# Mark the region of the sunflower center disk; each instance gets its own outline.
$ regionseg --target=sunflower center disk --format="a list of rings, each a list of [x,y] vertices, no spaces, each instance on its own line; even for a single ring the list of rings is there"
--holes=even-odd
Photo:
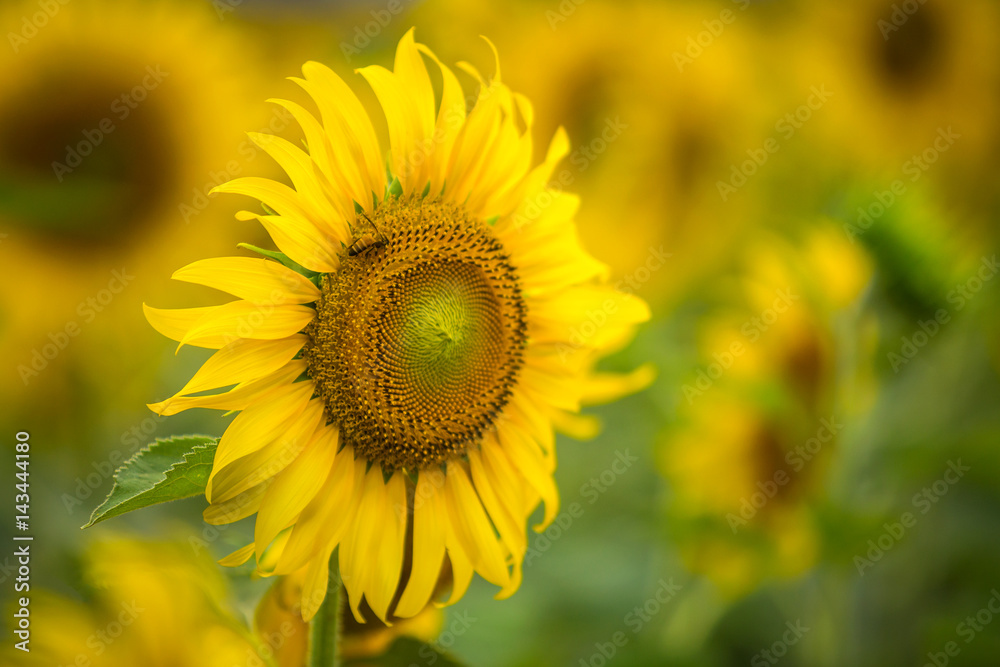
[[[368,233],[377,242],[353,257],[344,252],[340,271],[325,276],[317,317],[307,330],[309,341],[303,350],[309,372],[325,402],[329,418],[340,426],[342,438],[362,455],[388,469],[429,467],[464,453],[468,445],[478,439],[506,404],[521,365],[521,352],[525,339],[525,309],[515,272],[489,227],[453,204],[405,198],[384,203],[373,215],[374,228],[362,217],[355,227],[359,234]]]

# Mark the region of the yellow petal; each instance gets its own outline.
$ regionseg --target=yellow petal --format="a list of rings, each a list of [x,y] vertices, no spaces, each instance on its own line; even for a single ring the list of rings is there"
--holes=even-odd
[[[514,569],[519,571],[527,546],[527,541],[523,521],[514,507],[508,506],[494,489],[492,480],[487,473],[479,451],[472,450],[468,453],[472,479],[479,497],[491,520],[497,529],[512,558]],[[508,597],[516,591],[516,586],[510,588],[510,580],[507,586],[497,595],[500,599]]]
[[[329,564],[332,554],[332,547],[322,551],[318,557],[311,561],[306,571],[302,592],[301,610],[303,620],[309,622],[319,609],[327,593],[329,582]]]
[[[536,444],[519,430],[508,425],[499,430],[499,447],[490,447],[490,440],[484,440],[482,450],[487,457],[498,457],[503,454],[521,474],[528,483],[545,502],[545,514],[542,523],[534,527],[536,531],[544,530],[554,519],[559,509],[559,496],[553,479],[545,461]]]
[[[174,396],[162,402],[147,406],[153,411],[161,415],[169,416],[191,408],[203,408],[227,410],[242,410],[263,396],[269,394],[277,387],[290,384],[306,371],[306,362],[302,360],[293,360],[278,370],[264,377],[239,384],[230,391],[212,395],[196,396]]]
[[[358,623],[364,622],[359,610],[361,599],[367,591],[372,588],[374,578],[381,576],[378,562],[372,563],[372,559],[379,554],[381,522],[385,514],[385,507],[388,501],[382,471],[379,465],[374,465],[366,475],[362,487],[358,492],[361,498],[349,532],[340,545],[339,554],[340,568],[344,584],[349,596],[349,605]]]
[[[309,155],[283,138],[268,134],[256,133],[247,133],[251,140],[266,152],[281,166],[291,179],[298,194],[300,203],[306,210],[311,222],[342,241],[347,242],[350,236],[346,221],[340,214],[327,197],[318,168]]]
[[[320,169],[321,185],[328,199],[337,211],[337,217],[342,220],[348,220],[354,213],[353,201],[360,197],[367,199],[367,192],[356,167],[344,171],[335,160],[335,152],[330,144],[330,138],[315,117],[301,106],[288,100],[270,99],[268,101],[283,107],[291,113],[302,129],[310,155]]]
[[[289,363],[302,348],[307,340],[304,335],[297,334],[287,338],[271,340],[238,339],[215,353],[207,360],[192,378],[176,395],[180,396],[210,389],[252,381],[274,373]]]
[[[198,344],[203,340],[215,340],[220,336],[229,342],[241,338],[272,340],[289,337],[303,330],[316,316],[316,311],[308,306],[293,305],[256,304],[246,301],[235,301],[220,306],[215,310],[207,313],[192,326],[182,338],[179,347],[185,344]]]
[[[176,341],[181,341],[185,336],[201,319],[218,310],[222,306],[214,306],[178,309],[159,309],[143,304],[143,308],[145,316],[153,328],[163,335]],[[191,344],[200,347],[212,349],[220,349],[233,341],[222,335],[212,337],[205,337]]]
[[[270,484],[270,480],[253,487],[224,502],[212,503],[203,512],[203,518],[205,522],[214,525],[220,525],[233,523],[253,514],[261,507],[261,503]]]
[[[479,500],[463,466],[459,463],[449,462],[447,466],[446,480],[444,490],[450,523],[455,532],[457,540],[477,571],[489,581],[504,587],[509,581],[509,575],[505,566],[505,559],[492,525]]]
[[[220,565],[228,567],[235,567],[241,565],[247,561],[254,554],[253,544],[251,543],[235,551],[218,561]]]
[[[331,549],[339,543],[350,527],[363,483],[365,472],[365,463],[362,459],[355,460],[352,447],[345,447],[336,455],[332,470],[319,493],[303,510],[297,519],[285,548],[275,568],[277,574],[288,574],[294,572],[311,560],[318,551],[329,544]]]
[[[349,149],[349,159],[343,160],[343,164],[353,164],[360,172],[365,188],[363,195],[367,198],[373,190],[381,196],[386,184],[383,158],[370,117],[352,90],[344,81],[325,65],[311,61],[304,64],[302,70],[306,81],[293,79],[309,93],[319,107],[325,129],[331,137],[331,143],[334,147],[345,146]],[[356,199],[361,205],[366,205],[366,200]]]
[[[212,193],[222,193],[239,194],[252,197],[262,202],[279,215],[306,220],[314,219],[310,216],[310,208],[304,200],[302,195],[283,183],[262,177],[240,177],[222,184],[212,189]]]
[[[451,594],[448,599],[443,602],[434,602],[437,607],[448,606],[455,603],[463,597],[469,586],[474,572],[472,562],[466,554],[458,539],[455,531],[449,520],[446,524],[446,535],[447,553],[451,567],[453,581]]]
[[[435,107],[433,90],[428,73],[414,41],[414,31],[412,27],[399,42],[396,53],[393,73],[378,65],[362,68],[357,71],[368,81],[375,93],[386,117],[389,131],[393,175],[399,179],[405,196],[421,191],[429,180],[431,156],[437,147],[433,134]]]
[[[258,557],[277,535],[281,531],[293,524],[296,518],[322,487],[332,469],[339,445],[339,431],[336,427],[329,426],[318,429],[310,442],[291,464],[276,477],[268,491],[255,523],[255,540],[258,550]]]
[[[405,474],[396,471],[385,485],[386,502],[383,507],[383,513],[379,523],[379,529],[377,551],[373,552],[375,572],[372,576],[365,591],[365,595],[372,610],[381,621],[386,622],[389,606],[399,585],[402,568],[408,515],[405,481]]]
[[[255,219],[262,224],[277,247],[295,262],[310,270],[322,273],[335,272],[340,265],[336,254],[342,240],[321,230],[313,223],[302,217],[286,216],[262,215],[245,211],[237,213],[237,218],[243,220]]]
[[[656,377],[655,365],[647,363],[627,374],[595,373],[586,378],[581,396],[581,401],[586,404],[600,404],[616,400],[626,395],[640,391],[652,384]]]
[[[241,299],[258,304],[304,304],[318,301],[321,295],[320,289],[304,276],[274,261],[248,257],[227,257],[201,260],[188,265],[173,274],[172,279],[198,284],[227,292]]]
[[[220,440],[216,451],[212,474],[209,479],[208,488],[212,488],[212,478],[231,462],[259,450],[288,429],[289,423],[303,412],[314,390],[311,381],[306,381],[279,386],[245,409],[232,421]]]
[[[275,476],[291,464],[310,440],[318,427],[323,413],[322,401],[315,400],[309,402],[299,416],[293,420],[285,423],[283,432],[263,447],[227,465],[216,472],[217,466],[210,477],[210,487],[215,501],[224,501],[241,493],[246,490]]]
[[[426,606],[435,589],[442,568],[446,545],[447,509],[444,504],[443,494],[444,474],[438,469],[419,471],[414,497],[413,526],[413,548],[412,567],[409,580],[395,611],[395,615],[403,618],[415,616]]]
[[[433,60],[440,70],[442,77],[442,91],[440,107],[434,131],[435,148],[431,157],[431,194],[438,195],[444,188],[454,144],[466,118],[466,100],[461,86],[452,70],[443,64],[432,51],[422,44],[416,44],[418,49]]]

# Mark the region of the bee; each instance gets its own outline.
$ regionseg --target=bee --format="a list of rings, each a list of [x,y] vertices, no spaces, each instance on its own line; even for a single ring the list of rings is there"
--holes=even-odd
[[[352,242],[348,249],[348,256],[357,256],[363,254],[372,248],[384,246],[385,238],[371,219],[362,211],[361,214],[375,230],[377,234],[381,239],[376,238],[370,234],[363,234],[358,238]]]

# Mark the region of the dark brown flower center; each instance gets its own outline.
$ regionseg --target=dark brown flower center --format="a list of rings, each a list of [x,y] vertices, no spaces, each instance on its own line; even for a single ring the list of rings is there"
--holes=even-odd
[[[354,245],[354,256],[344,251],[340,271],[324,276],[317,317],[307,330],[310,339],[303,351],[309,372],[325,402],[329,418],[340,427],[343,441],[386,469],[429,467],[464,453],[469,444],[477,440],[506,404],[522,362],[521,351],[526,337],[525,310],[516,273],[488,225],[469,216],[461,206],[412,198],[391,200],[377,209],[370,223],[363,217],[356,222],[357,233],[370,235],[368,242]]]

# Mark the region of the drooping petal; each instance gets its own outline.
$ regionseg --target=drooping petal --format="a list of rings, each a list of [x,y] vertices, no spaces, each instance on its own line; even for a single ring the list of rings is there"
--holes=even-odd
[[[451,526],[462,549],[473,565],[487,580],[504,587],[510,580],[505,564],[505,557],[489,520],[463,466],[459,462],[450,461],[447,465],[446,481],[444,491]]]
[[[242,492],[275,476],[292,463],[309,442],[322,419],[323,409],[321,401],[314,400],[309,402],[296,418],[284,424],[284,430],[268,444],[221,468],[216,463],[210,476],[208,489],[215,500],[224,501]]]
[[[289,466],[276,477],[268,490],[255,524],[255,539],[259,556],[280,531],[292,525],[305,506],[310,503],[325,483],[332,468],[339,444],[339,430],[335,427],[325,427],[317,430],[311,441]]]
[[[444,474],[436,468],[419,472],[414,497],[413,520],[413,562],[409,580],[395,611],[395,615],[402,617],[412,617],[421,611],[427,604],[436,587],[445,554],[448,516],[443,494]]]

